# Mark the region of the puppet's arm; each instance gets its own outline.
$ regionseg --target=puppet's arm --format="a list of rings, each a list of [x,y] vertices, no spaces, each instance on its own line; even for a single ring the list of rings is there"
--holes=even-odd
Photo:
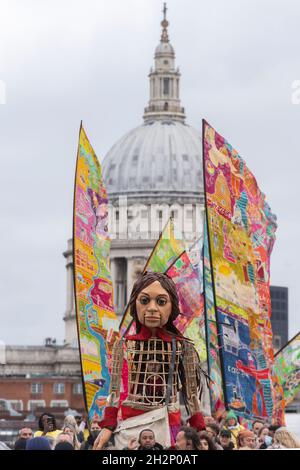
[[[200,361],[197,353],[193,345],[189,342],[185,342],[184,348],[183,361],[184,368],[186,381],[185,385],[187,401],[188,408],[190,413],[189,424],[198,431],[205,429],[205,424],[202,412],[201,411],[199,395],[199,383],[201,379],[200,374]]]
[[[112,362],[111,379],[110,386],[109,395],[107,399],[107,403],[102,421],[99,423],[102,428],[110,429],[112,431],[116,428],[117,424],[117,417],[119,405],[120,397],[121,383],[122,373],[122,369],[124,354],[123,345],[123,341],[122,339],[115,342],[112,352]]]

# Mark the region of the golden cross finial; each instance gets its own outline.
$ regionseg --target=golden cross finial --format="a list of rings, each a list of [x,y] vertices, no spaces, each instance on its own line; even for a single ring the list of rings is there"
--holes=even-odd
[[[164,20],[166,20],[166,16],[167,10],[166,3],[164,3],[163,13],[164,15]]]
[[[164,6],[163,11],[164,17],[161,23],[163,29],[162,30],[161,41],[166,42],[170,41],[169,40],[168,35],[167,28],[169,24],[166,18],[166,14],[167,10],[166,3],[164,3]]]

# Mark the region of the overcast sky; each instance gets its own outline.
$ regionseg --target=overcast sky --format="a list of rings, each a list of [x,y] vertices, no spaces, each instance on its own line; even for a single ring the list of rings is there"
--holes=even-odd
[[[142,123],[143,108],[148,102],[148,76],[155,48],[160,41],[162,1],[154,0],[0,0],[0,80],[6,84],[6,104],[0,104],[0,153],[1,159],[0,182],[1,193],[0,204],[1,230],[0,310],[1,320],[0,340],[10,344],[40,344],[48,335],[62,342],[64,335],[63,315],[66,308],[66,279],[65,260],[62,255],[71,236],[74,175],[79,126],[81,118],[100,161],[117,139],[132,128]],[[256,177],[273,211],[277,215],[279,227],[271,261],[271,284],[289,287],[290,337],[300,329],[299,245],[300,237],[299,201],[300,197],[300,171],[299,144],[300,104],[292,104],[292,83],[300,78],[299,26],[300,6],[298,0],[209,0],[168,0],[169,34],[181,72],[181,98],[187,114],[187,122],[199,130],[204,117],[239,151]]]

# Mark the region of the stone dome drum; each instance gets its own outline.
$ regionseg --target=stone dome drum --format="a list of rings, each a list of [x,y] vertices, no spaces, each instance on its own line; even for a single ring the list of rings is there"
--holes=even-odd
[[[192,127],[182,122],[162,119],[150,121],[132,130],[120,139],[116,143],[107,154],[103,162],[103,175],[109,195],[113,197],[123,194],[134,197],[150,196],[155,199],[155,193],[159,194],[166,193],[170,196],[175,195],[194,197],[203,194],[202,161],[201,135]]]

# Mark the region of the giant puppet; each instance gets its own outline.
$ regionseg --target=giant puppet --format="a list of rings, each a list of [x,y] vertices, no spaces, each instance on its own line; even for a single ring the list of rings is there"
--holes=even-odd
[[[180,406],[178,393],[180,388],[190,417],[189,424],[198,430],[204,429],[205,425],[200,407],[199,395],[201,384],[201,373],[200,360],[192,342],[183,336],[175,327],[174,322],[180,313],[179,302],[174,282],[166,274],[150,272],[146,272],[140,276],[134,284],[129,303],[130,311],[136,325],[136,330],[135,334],[128,333],[124,338],[117,340],[113,348],[110,390],[101,426],[105,430],[99,440],[97,448],[102,448],[114,430],[116,448],[125,447],[130,437],[136,437],[141,429],[150,428],[155,431],[156,440],[166,447],[173,443],[181,424]],[[123,364],[127,361],[128,368],[128,394],[126,399],[121,402],[120,397]]]

